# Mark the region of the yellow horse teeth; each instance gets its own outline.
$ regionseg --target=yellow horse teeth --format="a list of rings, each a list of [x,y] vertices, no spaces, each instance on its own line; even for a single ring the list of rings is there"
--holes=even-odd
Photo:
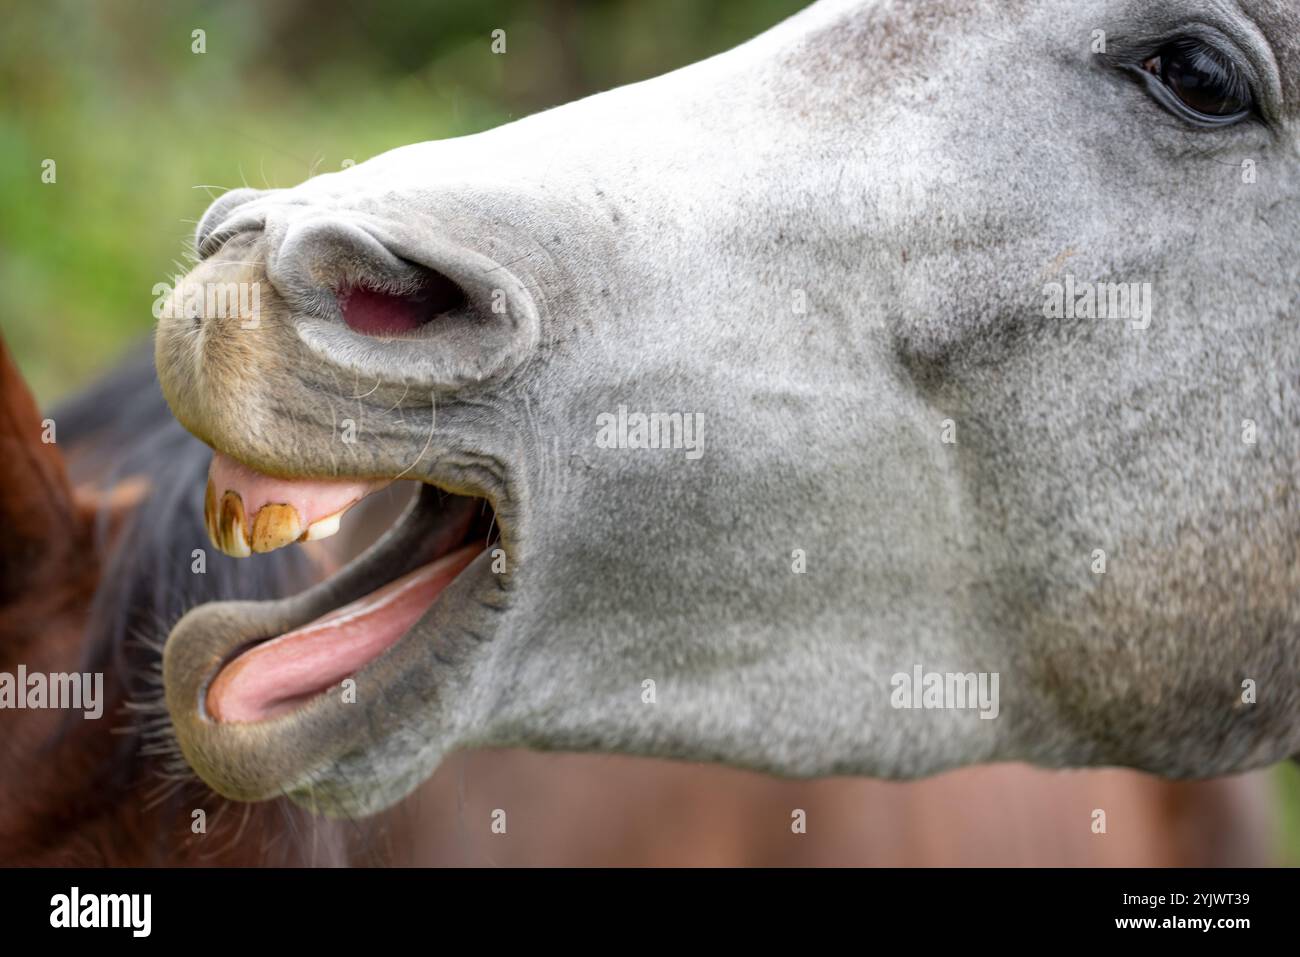
[[[218,499],[213,484],[209,481],[205,494],[205,524],[210,539],[221,552],[234,557],[247,557],[251,552],[246,530],[242,500],[238,493],[227,491]]]
[[[250,536],[241,495],[229,489],[219,496],[210,479],[205,492],[205,526],[211,541],[222,552],[233,557],[246,557],[254,553],[270,552],[297,541],[314,541],[331,536],[339,530],[343,510],[320,519],[305,528],[298,511],[288,504],[268,504],[261,507],[253,519]]]
[[[254,519],[251,542],[252,551],[260,553],[272,551],[298,540],[304,531],[297,509],[285,504],[267,504],[260,509]]]

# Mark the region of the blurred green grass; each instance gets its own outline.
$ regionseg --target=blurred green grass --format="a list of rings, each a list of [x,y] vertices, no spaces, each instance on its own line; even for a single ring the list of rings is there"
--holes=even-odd
[[[803,7],[807,0],[588,0],[439,0],[429,3],[377,3],[360,10],[344,0],[240,0],[218,4],[196,0],[101,2],[58,1],[10,8],[0,40],[0,325],[34,391],[45,404],[80,387],[152,328],[153,286],[182,272],[185,245],[206,205],[226,188],[283,186],[408,143],[474,132],[600,89],[643,79],[731,47]],[[1274,772],[1283,805],[1280,841],[1285,863],[1300,864],[1300,769],[1288,763]],[[490,53],[491,30],[506,29],[508,54]],[[206,53],[192,53],[192,30],[205,30]],[[46,158],[57,162],[57,182],[40,181]]]

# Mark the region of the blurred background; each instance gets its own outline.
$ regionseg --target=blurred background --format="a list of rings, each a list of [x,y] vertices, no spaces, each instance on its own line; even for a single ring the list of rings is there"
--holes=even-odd
[[[185,271],[184,246],[209,201],[231,186],[283,187],[407,143],[472,133],[603,89],[650,77],[734,46],[806,5],[804,0],[452,0],[358,4],[341,0],[170,0],[166,3],[49,1],[9,6],[0,36],[0,324],[23,372],[44,406],[79,389],[151,330],[153,286]],[[406,813],[405,824],[422,828],[411,863],[1199,863],[1222,841],[1254,842],[1271,861],[1300,864],[1300,774],[1292,765],[1218,786],[1170,785],[1123,772],[1053,775],[1018,768],[973,769],[917,785],[832,781],[798,785],[735,771],[614,758],[503,754],[457,756]],[[1060,836],[1062,824],[1109,800],[1135,809],[1102,852],[1084,827],[1081,841]],[[510,791],[539,827],[487,845],[466,822],[500,805]],[[816,809],[804,840],[791,839],[791,807]],[[491,35],[505,30],[506,54],[492,54]],[[42,182],[51,159],[55,181]]]

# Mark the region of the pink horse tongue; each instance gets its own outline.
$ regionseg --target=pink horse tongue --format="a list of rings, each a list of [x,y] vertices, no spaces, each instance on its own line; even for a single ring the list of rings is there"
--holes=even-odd
[[[341,682],[389,649],[414,625],[444,589],[481,552],[481,545],[466,546],[410,573],[367,595],[295,630],[253,647],[225,666],[213,682],[206,698],[208,711],[219,722],[247,722],[263,720],[294,710],[309,698]]]
[[[310,541],[337,533],[342,513],[366,495],[386,485],[386,481],[279,479],[264,475],[217,451],[211,463],[205,506],[205,519],[209,535],[215,545],[226,554],[242,557],[254,552],[267,552],[299,540]]]

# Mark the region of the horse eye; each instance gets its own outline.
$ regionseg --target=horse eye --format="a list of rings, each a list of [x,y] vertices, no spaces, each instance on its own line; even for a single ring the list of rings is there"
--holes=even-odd
[[[1154,77],[1197,119],[1212,121],[1216,125],[1239,120],[1248,115],[1253,106],[1253,98],[1248,84],[1231,60],[1205,42],[1188,37],[1170,42],[1142,64],[1143,69]]]

